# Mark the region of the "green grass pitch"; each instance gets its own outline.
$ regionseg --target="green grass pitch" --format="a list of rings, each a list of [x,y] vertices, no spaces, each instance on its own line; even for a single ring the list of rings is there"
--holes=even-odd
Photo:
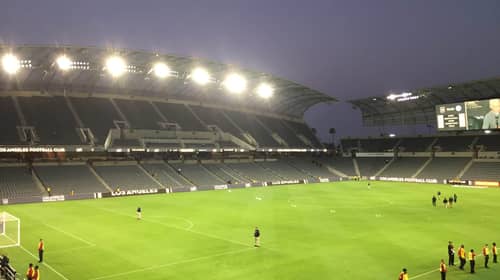
[[[23,274],[29,261],[34,263],[38,238],[45,238],[45,264],[41,266],[42,279],[56,280],[153,279],[395,279],[402,267],[408,268],[410,279],[440,279],[437,270],[441,258],[446,258],[447,241],[452,240],[457,246],[464,242],[467,251],[473,247],[479,254],[484,243],[500,242],[500,225],[497,217],[500,212],[500,189],[465,189],[442,185],[376,182],[368,190],[366,182],[345,182],[253,188],[245,189],[141,196],[94,200],[3,206],[2,210],[17,216],[22,220],[22,247],[0,249],[1,253],[7,253],[18,270]],[[476,276],[451,267],[447,279],[500,279],[500,264],[490,264],[490,269],[483,268],[483,258],[478,256]],[[431,207],[431,197],[439,190],[447,196],[457,193],[459,202],[451,209]],[[262,248],[254,248],[252,235],[255,225],[262,230]],[[135,220],[135,210],[140,205],[143,210],[143,221]]]

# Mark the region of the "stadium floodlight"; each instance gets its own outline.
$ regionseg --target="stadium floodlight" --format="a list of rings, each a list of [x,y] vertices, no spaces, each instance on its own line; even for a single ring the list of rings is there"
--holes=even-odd
[[[266,83],[262,83],[257,87],[256,91],[259,96],[265,99],[267,99],[273,96],[274,92],[274,88],[269,84]]]
[[[238,94],[242,93],[246,90],[247,86],[247,82],[245,78],[239,74],[233,73],[227,76],[223,82],[224,87],[230,92],[233,93]]]
[[[65,55],[62,55],[57,58],[56,62],[60,70],[61,69],[63,71],[69,70],[71,67],[73,63],[71,59]]]
[[[485,135],[486,134],[489,134],[493,131],[489,130],[484,130]]]
[[[162,79],[168,77],[170,74],[170,69],[166,64],[162,62],[157,62],[153,67],[153,71],[154,73],[157,77]]]
[[[388,137],[392,138],[396,137],[396,134],[392,133],[388,135],[390,136]]]
[[[199,68],[196,68],[191,72],[190,77],[193,81],[200,85],[206,85],[210,80],[210,75],[207,70],[206,70],[203,68],[197,67]]]
[[[20,60],[14,55],[12,54],[5,54],[2,58],[2,66],[5,72],[11,75],[17,73],[21,66]]]
[[[106,61],[106,70],[114,77],[118,77],[125,73],[126,69],[126,64],[122,57],[116,56],[110,56]]]

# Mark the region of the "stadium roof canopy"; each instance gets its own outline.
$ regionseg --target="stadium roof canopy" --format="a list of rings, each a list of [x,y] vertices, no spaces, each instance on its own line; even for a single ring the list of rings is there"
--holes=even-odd
[[[96,95],[100,93],[148,96],[159,98],[194,101],[202,103],[243,107],[301,118],[306,110],[317,103],[338,101],[335,98],[297,83],[267,74],[202,59],[162,54],[144,51],[72,46],[49,46],[27,45],[12,46],[0,45],[0,56],[11,53],[20,61],[20,69],[14,74],[8,74],[0,68],[0,90],[34,91],[47,92],[61,91]],[[237,73],[247,79],[247,89],[242,94],[232,94],[225,90],[223,81],[229,73]],[[125,72],[121,77],[114,77],[106,71],[106,59],[111,56],[120,56],[126,65]],[[195,67],[203,67],[210,75],[210,82],[203,86],[195,83],[189,76]],[[255,89],[262,83],[270,84],[274,90],[274,96],[268,99],[262,98],[256,94]],[[154,75],[153,66],[159,62],[165,63],[169,70],[169,77],[161,79]],[[72,61],[68,71],[62,71],[55,61],[63,54]]]
[[[436,116],[435,105],[485,99],[500,97],[500,77],[494,78],[436,87],[424,88],[405,93],[398,94],[394,93],[387,96],[374,96],[366,98],[353,100],[348,101],[355,107],[361,110],[363,122],[365,126],[413,125],[420,124],[435,125],[436,121]]]

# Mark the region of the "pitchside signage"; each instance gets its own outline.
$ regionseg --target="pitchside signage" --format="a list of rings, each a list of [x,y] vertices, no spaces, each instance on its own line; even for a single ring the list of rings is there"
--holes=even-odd
[[[155,188],[151,188],[149,189],[143,189],[127,190],[123,190],[111,192],[103,193],[100,195],[104,198],[105,197],[111,197],[128,196],[143,195],[150,194],[165,193],[169,193],[169,189],[161,188],[159,189]]]

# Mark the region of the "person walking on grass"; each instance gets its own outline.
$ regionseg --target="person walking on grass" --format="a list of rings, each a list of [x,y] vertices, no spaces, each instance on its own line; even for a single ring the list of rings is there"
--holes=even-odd
[[[447,267],[445,263],[444,259],[441,259],[440,266],[439,270],[441,275],[441,280],[446,280]]]
[[[141,220],[142,218],[142,211],[141,207],[138,207],[136,211],[137,220]]]
[[[40,274],[39,267],[38,265],[36,266],[35,267],[33,275],[32,280],[40,280]]]
[[[408,280],[409,278],[409,276],[406,268],[403,268],[399,275],[398,280]]]
[[[28,269],[26,273],[26,279],[29,280],[33,280],[34,270],[33,265],[34,264],[30,263]]]
[[[256,227],[254,231],[254,247],[260,247],[260,230]]]
[[[482,253],[484,257],[484,267],[486,268],[490,268],[488,267],[489,257],[489,249],[488,244],[485,244],[482,250]]]
[[[493,245],[492,248],[493,259],[493,263],[497,263],[497,252],[498,254],[496,244],[494,241],[492,244]]]
[[[454,246],[452,242],[453,241],[449,241],[448,248],[447,246],[449,259],[448,264],[450,266],[454,266],[454,254],[455,256]]]
[[[473,249],[471,249],[469,253],[469,256],[468,256],[470,264],[470,273],[474,274],[475,272],[475,260],[476,254],[475,254]]]
[[[43,262],[44,245],[43,239],[40,239],[38,246],[39,263]]]
[[[466,258],[465,251],[463,243],[458,250],[458,255],[460,262],[460,264],[459,269],[463,270],[466,263]]]

